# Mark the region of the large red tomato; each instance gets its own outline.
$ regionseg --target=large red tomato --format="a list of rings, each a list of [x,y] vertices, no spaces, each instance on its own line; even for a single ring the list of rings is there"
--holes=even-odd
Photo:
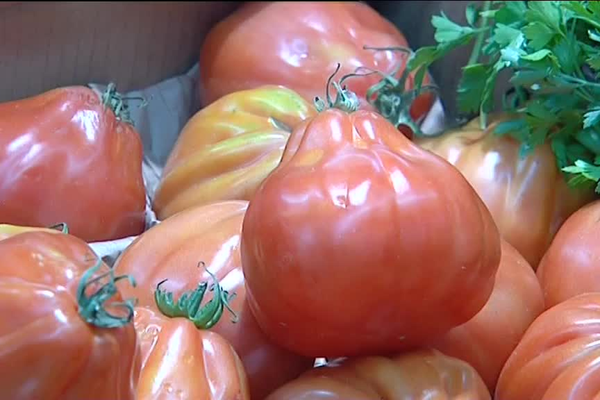
[[[600,373],[598,360],[600,360],[600,293],[588,293],[567,300],[547,310],[537,318],[529,328],[507,361],[501,373],[496,390],[495,400],[583,400],[600,398]]]
[[[140,365],[137,337],[132,323],[133,307],[129,304],[129,313],[116,305],[123,301],[109,268],[100,261],[86,243],[68,234],[31,231],[0,240],[0,351],[0,383],[2,398],[14,400],[42,399],[47,400],[70,400],[93,399],[134,400]]]
[[[600,201],[596,201],[578,210],[561,227],[541,262],[537,274],[543,290],[547,307],[550,307],[577,295],[588,292],[600,292]]]
[[[249,304],[263,331],[277,343],[295,352],[308,356],[352,356],[394,351],[421,343],[469,320],[483,307],[491,294],[500,258],[500,237],[491,216],[478,196],[459,171],[441,158],[419,147],[397,132],[395,127],[378,114],[363,110],[351,113],[332,108],[299,125],[290,138],[280,165],[263,183],[250,203],[243,225],[241,252]]]
[[[450,131],[436,138],[417,139],[418,144],[444,158],[458,168],[481,197],[492,214],[502,236],[522,254],[535,270],[557,230],[568,217],[580,207],[592,199],[593,191],[577,190],[570,188],[567,184],[563,174],[557,169],[555,156],[549,144],[539,146],[525,158],[520,155],[521,142],[508,135],[498,135],[493,132],[499,123],[510,116],[497,114],[491,118],[491,122],[486,130],[481,130],[479,118],[475,119],[464,126]]]
[[[198,267],[200,262],[205,263],[206,269],[214,274],[224,289],[235,295],[230,304],[238,319],[235,324],[229,315],[223,315],[218,324],[211,330],[221,335],[230,342],[243,362],[249,381],[252,398],[261,399],[276,387],[294,378],[313,365],[313,359],[302,357],[285,350],[271,342],[259,328],[246,302],[244,280],[239,251],[242,222],[248,205],[246,201],[214,202],[204,206],[190,208],[167,219],[140,235],[127,249],[117,261],[114,268],[120,274],[130,274],[136,279],[137,287],[123,287],[125,295],[137,298],[139,305],[156,309],[154,295],[155,287],[166,278],[168,280],[160,287],[173,293],[176,298],[188,291],[195,289],[199,283],[211,279],[207,271]]]
[[[286,143],[293,128],[301,121],[316,114],[315,108],[296,93],[284,87],[268,85],[253,89],[232,93],[207,106],[194,115],[183,128],[164,168],[161,180],[155,194],[153,208],[159,219],[164,219],[184,209],[217,201],[232,200],[249,200],[262,181],[279,163]]]
[[[323,97],[327,80],[340,62],[342,75],[352,73],[361,66],[364,73],[373,70],[392,75],[395,69],[399,70],[397,77],[403,72],[409,55],[402,51],[375,51],[363,48],[367,46],[382,48],[409,48],[406,38],[395,26],[363,2],[246,2],[241,7],[219,23],[210,31],[203,45],[200,58],[201,94],[204,106],[227,94],[268,84],[282,85],[299,93],[308,101],[312,102],[316,96]],[[369,88],[381,79],[380,74],[347,79],[348,88],[364,100]],[[429,93],[417,97],[409,111],[416,120],[428,113],[433,101],[433,96]],[[404,89],[413,89],[413,76],[408,76]],[[425,84],[430,81],[426,75]]]
[[[464,324],[453,329],[441,338],[433,342],[433,347],[448,355],[464,360],[476,369],[492,393],[504,364],[529,326],[544,310],[544,300],[540,286],[534,271],[524,258],[509,244],[502,240],[502,256],[492,294],[485,306],[477,315]]]
[[[392,400],[417,399],[464,400],[490,400],[491,396],[481,378],[473,368],[465,362],[444,355],[436,350],[423,349],[405,353],[392,357],[365,357],[345,360],[311,370],[297,379],[286,384],[268,396],[265,400],[375,400],[388,399]]]
[[[86,87],[70,87],[55,89],[33,97],[0,104],[0,223],[30,226],[49,226],[65,222],[69,227],[70,233],[87,241],[102,241],[140,234],[144,227],[146,194],[142,174],[142,142],[134,127],[126,121],[127,115],[120,97],[111,85],[102,95]]]
[[[186,317],[169,318],[146,307],[135,307],[135,328],[138,333],[141,347],[142,365],[137,393],[137,400],[197,399],[202,400],[250,400],[245,371],[236,352],[222,336],[214,332],[199,329]]]

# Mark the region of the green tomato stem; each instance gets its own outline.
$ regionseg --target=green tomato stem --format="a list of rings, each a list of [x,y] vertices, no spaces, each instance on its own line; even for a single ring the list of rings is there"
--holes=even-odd
[[[110,302],[111,308],[126,310],[124,315],[119,315],[111,314],[107,309],[107,302],[112,299],[117,293],[116,283],[123,279],[127,279],[134,288],[136,284],[133,278],[126,275],[114,276],[114,270],[110,267],[106,266],[99,257],[96,256],[96,263],[89,269],[85,272],[80,281],[77,292],[77,297],[79,308],[79,314],[86,322],[99,328],[117,328],[126,325],[132,321],[134,313],[135,300],[128,300],[121,302]],[[92,294],[88,296],[87,290],[102,280],[108,280]],[[95,276],[102,266],[108,268],[108,272]]]
[[[162,314],[170,318],[182,317],[188,319],[199,329],[210,329],[218,323],[223,314],[225,307],[229,310],[233,316],[233,323],[237,322],[238,317],[229,305],[235,294],[231,294],[221,287],[216,276],[207,269],[203,261],[198,264],[203,267],[215,282],[209,290],[214,292],[213,298],[205,305],[200,307],[209,285],[205,282],[200,283],[195,290],[183,293],[178,301],[174,301],[172,293],[162,289],[161,287],[167,280],[161,281],[157,286],[154,294],[156,306]]]

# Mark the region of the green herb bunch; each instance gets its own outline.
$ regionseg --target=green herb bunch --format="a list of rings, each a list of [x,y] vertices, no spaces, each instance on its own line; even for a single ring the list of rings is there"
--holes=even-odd
[[[487,115],[494,109],[494,94],[499,74],[504,70],[509,71],[511,88],[504,97],[503,108],[515,114],[517,118],[498,124],[494,134],[513,136],[521,142],[521,155],[525,156],[537,146],[549,142],[556,157],[558,167],[565,172],[573,185],[596,183],[596,191],[600,193],[600,84],[598,80],[600,69],[600,2],[588,1],[495,1],[485,3],[481,11],[470,5],[466,11],[467,26],[462,26],[448,19],[443,13],[432,18],[437,46],[422,47],[414,53],[409,61],[407,69],[415,73],[417,89],[421,86],[426,69],[433,63],[455,49],[474,42],[473,52],[468,64],[463,69],[457,95],[458,109],[464,113],[479,113],[483,128],[487,128]]]

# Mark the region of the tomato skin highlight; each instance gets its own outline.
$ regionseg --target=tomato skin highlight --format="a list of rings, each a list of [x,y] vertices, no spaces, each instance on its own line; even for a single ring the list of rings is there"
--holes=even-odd
[[[595,201],[583,207],[570,216],[561,227],[541,262],[537,274],[543,290],[547,308],[551,307],[583,293],[600,291],[600,227],[598,223],[600,219],[600,200]]]
[[[597,367],[600,356],[600,346],[597,339],[600,334],[600,293],[587,293],[569,299],[548,309],[533,322],[507,361],[501,373],[495,395],[496,400],[513,400],[518,399],[543,400],[597,399],[600,395],[600,372]]]
[[[205,399],[210,400],[231,399],[250,400],[245,371],[237,354],[226,340],[217,333],[196,328],[192,322],[184,318],[169,318],[146,307],[136,307],[135,327],[140,339],[142,366],[137,394],[139,400],[151,399],[156,400],[179,399]]]
[[[435,399],[460,400],[464,399],[475,400],[490,400],[491,396],[481,378],[471,366],[464,362],[444,355],[434,349],[419,349],[392,357],[366,357],[342,360],[307,372],[297,379],[283,386],[268,396],[265,400],[303,400],[336,399],[343,400],[416,399]]]
[[[38,231],[20,233],[0,241],[0,369],[0,384],[5,398],[15,400],[43,399],[48,400],[74,400],[98,398],[121,400],[134,400],[140,365],[138,342],[132,322],[118,328],[99,328],[87,323],[78,313],[77,291],[82,275],[98,261],[92,250],[85,242],[71,235]],[[122,301],[118,291],[111,301]]]
[[[294,354],[272,343],[259,328],[247,305],[239,246],[242,224],[248,204],[248,201],[224,201],[191,208],[174,215],[140,235],[122,254],[116,262],[114,267],[117,274],[129,274],[135,277],[137,284],[135,288],[128,286],[123,288],[124,295],[138,299],[138,306],[158,311],[153,294],[159,281],[169,279],[161,286],[178,298],[185,292],[195,289],[199,282],[212,279],[208,273],[197,265],[203,261],[207,269],[215,275],[223,289],[236,294],[230,305],[238,317],[236,324],[227,311],[210,331],[217,333],[230,343],[242,361],[248,378],[252,398],[263,398],[276,387],[296,377],[302,372],[312,367],[314,360]],[[212,292],[206,296],[206,301],[212,298]]]
[[[200,56],[200,96],[205,106],[227,94],[268,84],[282,85],[297,92],[311,103],[316,96],[325,97],[325,83],[340,62],[340,76],[356,72],[356,68],[361,68],[360,73],[376,70],[385,74],[392,74],[395,68],[400,67],[396,77],[400,76],[405,69],[408,55],[401,51],[379,51],[364,49],[365,46],[381,48],[409,48],[407,40],[397,27],[363,2],[299,2],[246,2],[230,15],[214,26],[203,43]],[[379,74],[348,79],[345,84],[361,99],[361,107],[371,108],[365,99],[368,89],[382,78]],[[433,93],[423,93],[413,103],[409,112],[417,121],[428,113],[434,101]],[[405,89],[409,90],[414,87],[414,75],[408,77]],[[430,76],[426,74],[424,84],[430,83]]]
[[[155,194],[153,207],[159,219],[163,220],[184,209],[219,201],[236,200],[250,200],[259,184],[278,164],[291,131],[299,122],[316,114],[315,108],[296,93],[281,86],[268,85],[232,93],[212,103],[195,114],[184,126],[168,158]]]
[[[492,214],[503,237],[524,256],[535,270],[538,266],[540,261],[562,223],[576,210],[592,200],[594,191],[571,189],[567,184],[564,175],[557,169],[555,156],[549,144],[540,145],[532,153],[525,157],[520,156],[521,143],[507,134],[501,136],[493,133],[499,122],[512,118],[508,114],[497,114],[490,117],[489,125],[486,130],[481,130],[479,118],[474,119],[464,126],[454,129],[434,138],[415,139],[420,146],[435,153],[448,161],[458,168],[480,196]]]
[[[534,271],[524,258],[506,241],[502,239],[502,256],[496,277],[493,292],[483,309],[468,322],[453,329],[441,338],[433,342],[431,346],[445,354],[465,361],[476,369],[492,394],[503,366],[531,323],[545,310],[543,293]]]
[[[144,228],[146,196],[142,172],[143,149],[141,139],[132,125],[118,120],[112,110],[104,106],[98,94],[93,90],[83,86],[59,88],[28,98],[0,104],[0,222],[15,225],[46,227],[59,223],[67,223],[72,234],[88,242],[110,240],[140,234]]]
[[[362,110],[350,114],[336,109],[329,109],[299,125],[290,138],[279,167],[264,181],[251,202],[243,222],[241,252],[249,305],[263,331],[275,342],[292,351],[310,357],[358,356],[392,352],[419,345],[469,320],[483,307],[491,294],[500,258],[500,236],[487,209],[460,172],[438,156],[421,149],[399,133],[393,125],[377,114]],[[360,292],[360,301],[353,301]]]

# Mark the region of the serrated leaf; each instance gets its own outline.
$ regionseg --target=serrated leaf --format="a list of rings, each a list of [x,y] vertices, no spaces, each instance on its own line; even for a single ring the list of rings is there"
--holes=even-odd
[[[600,181],[600,166],[593,165],[583,160],[577,160],[572,166],[564,167],[562,171],[573,174],[576,176],[570,179],[574,180],[579,179],[579,181],[571,182],[573,184],[580,184],[584,182],[580,178],[584,178],[593,182],[597,182]],[[596,188],[596,192],[600,194],[600,184]]]
[[[567,96],[563,94],[552,94],[545,96],[544,105],[547,109],[556,114],[559,114],[559,111],[564,110],[571,110],[576,108],[579,101],[578,97],[572,96]],[[577,117],[574,124],[576,124],[581,120]],[[567,119],[562,114],[561,118]],[[564,122],[569,122],[568,120]]]
[[[539,50],[531,54],[524,55],[520,56],[520,58],[525,60],[532,61],[539,61],[549,56],[553,55],[552,51],[551,51],[547,49],[542,49],[544,50]]]
[[[600,17],[600,3],[599,5],[598,1],[588,1],[587,4],[588,9],[597,17]]]
[[[411,71],[413,71],[422,66],[430,64],[436,60],[438,52],[439,52],[438,48],[431,46],[426,47],[422,47],[417,50],[409,60],[407,64],[407,68]]]
[[[580,55],[581,49],[576,38],[570,34],[561,39],[553,48],[553,52],[562,68],[565,73],[571,74],[579,68],[580,64]]]
[[[600,71],[600,54],[598,54],[590,57],[586,59],[587,64],[593,69],[597,71]]]
[[[535,129],[534,128],[528,142],[532,148],[535,148],[539,146],[544,144],[548,135],[549,131],[549,129],[545,127],[539,127]]]
[[[432,16],[432,24],[436,29],[434,37],[438,43],[444,43],[454,41],[462,37],[473,33],[473,29],[469,27],[464,27],[459,25],[448,19],[442,12],[442,16]]]
[[[504,25],[519,24],[522,22],[524,14],[527,8],[525,2],[521,1],[505,1],[502,8],[498,9],[494,14],[494,18],[496,22]]]
[[[551,140],[550,143],[551,148],[557,160],[558,167],[561,169],[567,165],[568,161],[568,155],[566,142],[566,138],[562,137],[556,137]]]
[[[474,64],[463,67],[461,79],[459,84],[457,102],[459,110],[466,113],[476,112],[480,106],[487,76],[490,68],[486,65],[482,64]]]
[[[585,147],[580,144],[576,142],[571,140],[567,145],[567,156],[568,154],[567,163],[565,166],[574,164],[578,160],[587,160],[593,158],[590,153]]]
[[[587,149],[594,154],[600,154],[600,135],[597,130],[591,128],[580,130],[576,131],[575,136],[574,134],[576,140]]]
[[[600,22],[598,16],[600,15],[597,9],[597,4],[592,3],[597,3],[596,1],[586,2],[588,6],[587,9],[583,1],[569,1],[562,5],[566,9],[572,12],[574,17],[582,20],[597,28],[600,28]],[[591,3],[594,7],[589,7]]]
[[[465,16],[467,21],[470,26],[474,27],[477,22],[478,18],[478,7],[474,4],[470,4],[466,7],[465,12]]]
[[[596,105],[591,107],[590,107],[584,115],[583,125],[584,129],[590,128],[597,125],[600,121],[600,105]]]
[[[539,101],[533,101],[529,103],[526,109],[527,114],[538,120],[534,121],[537,125],[546,126],[555,124],[557,121],[557,115],[550,110],[545,107],[545,105],[542,101],[538,100]]]
[[[540,50],[550,42],[555,36],[556,32],[554,31],[546,25],[540,22],[534,22],[529,24],[523,28],[523,32],[525,36],[529,40],[528,45],[535,50]]]
[[[525,13],[525,18],[531,22],[539,22],[544,24],[558,34],[561,32],[561,21],[559,7],[556,1],[530,1],[528,4],[528,9]]]
[[[537,70],[524,70],[516,71],[510,80],[511,83],[516,86],[529,86],[544,79],[548,76],[548,71],[543,69]]]
[[[501,46],[507,46],[517,39],[518,37],[522,35],[522,32],[519,30],[503,24],[497,24],[497,26],[494,30],[493,40]]]
[[[519,119],[508,120],[502,122],[497,125],[494,131],[495,134],[500,135],[510,134],[522,130],[527,127],[527,122],[523,119],[519,118]]]

